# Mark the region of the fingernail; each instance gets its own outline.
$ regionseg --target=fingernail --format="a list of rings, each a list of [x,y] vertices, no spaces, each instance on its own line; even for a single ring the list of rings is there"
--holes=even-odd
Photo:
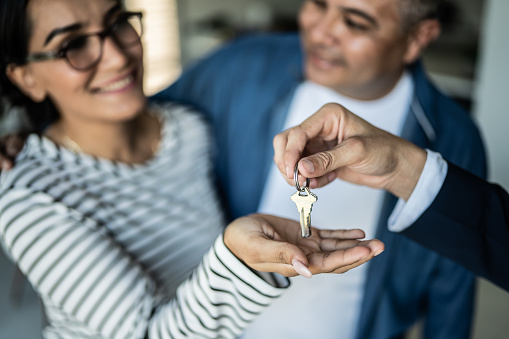
[[[336,179],[336,173],[334,172],[330,172],[332,173],[329,173],[328,177],[328,181],[331,182]]]
[[[383,252],[385,251],[383,250],[378,250],[380,251],[376,252],[374,256],[377,256]]]
[[[305,170],[309,173],[314,173],[315,170],[314,165],[310,160],[306,159],[302,159],[301,162],[302,165]]]
[[[317,180],[315,179],[310,179],[310,187],[308,188],[312,189],[316,188],[318,184],[317,185]]]
[[[286,169],[286,174],[288,178],[292,178],[293,176],[293,174],[290,168],[287,166]]]
[[[292,264],[292,265],[297,273],[302,276],[307,278],[311,278],[312,276],[311,272],[310,271],[301,261],[297,259],[293,259]]]

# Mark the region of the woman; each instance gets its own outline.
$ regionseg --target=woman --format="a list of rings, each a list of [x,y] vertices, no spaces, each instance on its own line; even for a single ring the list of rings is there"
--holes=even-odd
[[[50,325],[44,330],[45,337],[139,338],[144,337],[236,337],[252,319],[282,293],[282,285],[251,269],[292,276],[299,272],[305,276],[325,272],[341,273],[368,260],[384,249],[380,241],[360,242],[362,231],[315,231],[312,238],[300,239],[296,222],[260,215],[237,219],[221,235],[223,219],[210,175],[208,134],[203,121],[187,108],[172,105],[147,107],[142,85],[141,13],[126,12],[117,0],[3,0],[0,15],[2,76],[0,88],[3,98],[27,111],[36,130],[44,132],[29,136],[13,170],[2,176],[0,196],[0,231],[2,243],[11,257],[27,277],[43,301]]]

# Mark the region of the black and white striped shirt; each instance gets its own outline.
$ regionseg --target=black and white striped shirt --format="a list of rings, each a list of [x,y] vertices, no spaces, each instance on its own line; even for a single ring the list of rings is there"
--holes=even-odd
[[[283,292],[260,278],[231,254],[222,241],[223,219],[211,179],[210,140],[204,123],[196,114],[180,106],[157,107],[164,120],[161,145],[155,157],[143,165],[128,165],[73,152],[37,135],[30,135],[14,169],[1,177],[0,204],[0,232],[2,244],[14,262],[20,267],[42,299],[50,324],[44,331],[45,338],[170,338],[187,337],[210,338],[231,338],[240,334],[250,321]]]

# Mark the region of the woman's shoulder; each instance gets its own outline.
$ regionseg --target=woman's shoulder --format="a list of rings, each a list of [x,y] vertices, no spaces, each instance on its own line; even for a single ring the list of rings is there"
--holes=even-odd
[[[20,187],[29,188],[40,178],[45,175],[47,176],[57,171],[58,166],[55,166],[55,160],[61,158],[61,151],[57,146],[39,135],[35,134],[30,134],[27,138],[23,148],[16,158],[14,166],[11,170],[1,173],[0,178],[0,193],[15,187]]]

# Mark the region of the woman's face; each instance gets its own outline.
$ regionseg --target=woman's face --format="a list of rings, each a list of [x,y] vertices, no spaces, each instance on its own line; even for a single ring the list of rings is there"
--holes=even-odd
[[[31,62],[26,65],[32,88],[32,97],[38,100],[50,97],[64,119],[68,122],[117,122],[129,120],[138,114],[145,106],[146,100],[142,87],[143,69],[143,51],[141,42],[123,48],[109,35],[103,41],[103,50],[102,57],[97,65],[86,71],[75,70],[64,58],[46,61]],[[70,40],[84,34],[100,32],[119,19],[119,14],[125,13],[116,0],[30,0],[28,8],[28,14],[31,24],[31,34],[28,47],[29,54],[57,50]]]

